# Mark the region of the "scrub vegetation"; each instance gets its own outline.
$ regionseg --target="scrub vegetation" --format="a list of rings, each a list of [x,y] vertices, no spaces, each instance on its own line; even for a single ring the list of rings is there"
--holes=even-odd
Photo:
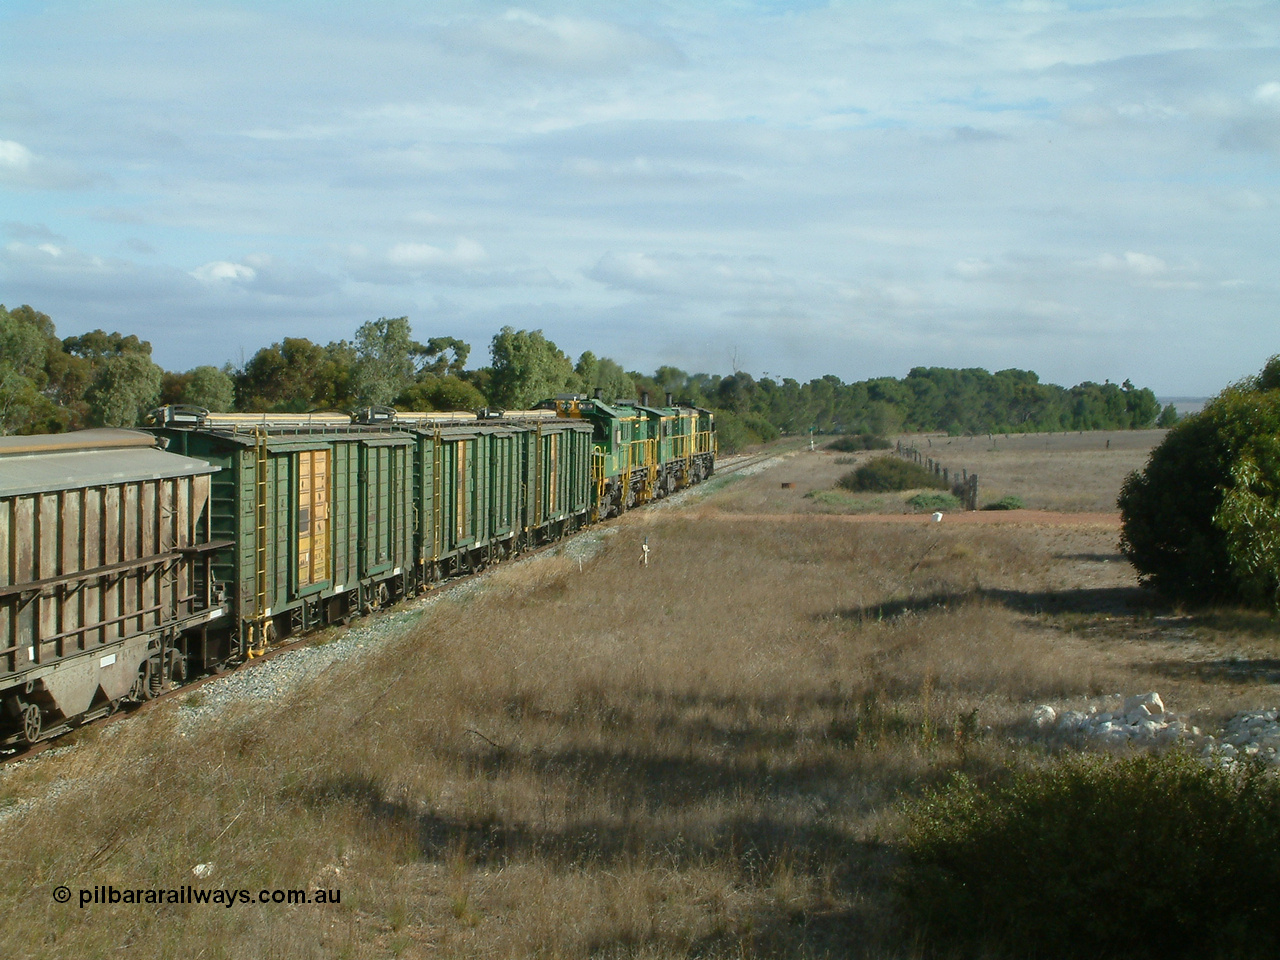
[[[843,434],[825,445],[825,449],[840,452],[853,452],[865,450],[888,449],[893,445],[887,438],[867,433]]]
[[[1140,588],[1116,550],[1116,522],[955,526],[918,519],[720,513],[717,506],[753,488],[802,500],[809,479],[828,475],[833,454],[803,452],[694,503],[628,514],[590,560],[551,553],[497,568],[476,584],[421,608],[416,625],[299,686],[270,690],[191,727],[180,697],[158,702],[120,723],[85,730],[59,750],[0,774],[0,841],[6,850],[0,953],[13,957],[111,956],[132,951],[165,957],[912,958],[971,951],[972,931],[919,926],[928,877],[901,885],[929,846],[915,807],[963,776],[977,796],[1025,796],[1080,746],[1037,732],[1027,719],[1037,703],[1076,708],[1104,695],[1158,689],[1169,706],[1210,727],[1240,709],[1270,705],[1275,620],[1243,609],[1186,614]],[[119,888],[340,889],[339,904],[78,906],[78,890],[109,884]],[[1140,887],[1153,859],[1141,859],[1122,880]],[[952,801],[933,818],[960,837]],[[73,889],[71,904],[52,899],[57,884]],[[1189,955],[1175,943],[1162,956]]]
[[[918,489],[945,489],[948,485],[941,476],[915,463],[892,456],[877,457],[851,471],[839,480],[839,487],[856,492],[885,492]]]
[[[1026,768],[983,790],[963,775],[909,805],[905,844],[906,864],[898,880],[900,904],[931,939],[1015,957],[1069,958],[1151,952],[1161,956],[1271,958],[1280,950],[1280,925],[1271,908],[1280,892],[1280,782],[1259,763],[1232,769],[1207,765],[1182,753],[1123,757],[1070,756],[1050,766]]]

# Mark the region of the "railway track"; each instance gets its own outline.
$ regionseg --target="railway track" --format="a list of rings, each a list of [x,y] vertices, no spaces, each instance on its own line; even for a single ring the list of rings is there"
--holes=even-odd
[[[774,449],[743,454],[739,454],[716,458],[716,476],[734,475],[760,464],[775,460],[792,453],[798,452],[799,448],[794,449]]]
[[[475,580],[491,568],[487,567],[475,571],[436,582],[427,590],[370,614],[353,617],[351,623],[334,625],[273,644],[261,655],[243,661],[231,668],[210,673],[172,687],[144,701],[121,705],[118,709],[69,726],[54,735],[30,745],[10,745],[0,749],[0,767],[33,759],[48,750],[67,746],[65,738],[69,735],[103,726],[141,714],[174,697],[186,696],[213,682],[243,675],[262,668],[283,655],[330,642],[334,632],[377,623],[380,619],[424,603]],[[565,547],[580,538],[600,533],[600,524],[582,529],[564,538],[524,551],[506,563],[527,560]]]
[[[748,468],[778,457],[777,452],[766,452],[741,455],[736,455],[718,460],[716,466],[716,476],[722,476],[731,475],[742,471]]]
[[[139,703],[123,705],[117,710],[71,726],[58,734],[28,746],[11,746],[2,749],[8,752],[0,756],[0,766],[35,758],[45,751],[65,744],[65,737],[76,732],[106,725],[146,711],[174,696],[185,696],[212,682],[258,669],[279,656],[323,642],[337,626],[275,643],[263,655],[243,661],[231,669],[210,673],[173,687]],[[780,457],[776,450],[723,457],[717,461],[715,477],[731,476]],[[368,622],[429,598],[457,585],[474,580],[483,570],[441,581],[426,591],[380,611],[368,618]],[[521,553],[518,559],[529,559],[550,550],[559,549],[598,528],[588,527],[568,537]],[[356,621],[365,621],[365,617],[358,617]]]

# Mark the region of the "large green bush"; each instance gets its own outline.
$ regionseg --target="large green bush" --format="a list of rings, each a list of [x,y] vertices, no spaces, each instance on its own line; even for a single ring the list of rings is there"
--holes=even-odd
[[[853,492],[883,492],[916,489],[946,489],[947,485],[941,477],[915,463],[891,456],[875,458],[839,479],[838,485]]]
[[[1280,954],[1280,782],[1259,765],[1228,771],[1179,753],[1162,756],[1147,754],[1120,759],[1081,755],[1044,768],[1018,772],[1000,786],[982,790],[963,777],[909,806],[905,864],[896,883],[901,905],[912,928],[937,948],[961,948],[964,955],[1061,958],[1116,956],[1270,958]]]
[[[888,439],[882,436],[863,432],[841,435],[827,444],[825,449],[840,452],[855,452],[864,450],[883,449],[889,449],[892,445]]]
[[[1280,357],[1273,358],[1259,376],[1226,389],[1206,405],[1203,411],[1179,421],[1153,452],[1145,469],[1126,478],[1119,499],[1123,523],[1121,548],[1146,583],[1171,596],[1193,602],[1236,601],[1262,605],[1280,605]]]
[[[769,442],[778,438],[779,430],[762,417],[752,414],[741,415],[725,409],[714,409],[717,437],[718,449],[721,454],[739,453],[748,447]]]

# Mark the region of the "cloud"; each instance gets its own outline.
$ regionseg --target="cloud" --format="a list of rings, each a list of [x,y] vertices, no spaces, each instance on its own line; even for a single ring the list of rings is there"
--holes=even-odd
[[[258,273],[248,265],[226,261],[211,261],[190,272],[192,276],[204,283],[238,283],[252,281]]]
[[[563,168],[570,176],[606,184],[683,185],[707,185],[739,182],[744,179],[741,175],[716,168],[639,156],[632,159],[614,162],[580,157],[566,161]]]
[[[1155,277],[1165,273],[1170,269],[1165,261],[1153,255],[1130,251],[1120,256],[1106,254],[1097,259],[1097,265],[1105,271],[1127,273],[1140,277]]]
[[[671,42],[600,20],[562,16],[546,17],[524,10],[512,9],[499,18],[455,23],[446,32],[457,44],[490,54],[498,59],[549,70],[577,73],[614,73],[644,62],[674,63],[681,58]]]
[[[978,279],[991,275],[994,266],[988,260],[977,258],[967,258],[955,262],[951,270],[955,275],[965,279]]]
[[[350,245],[341,251],[346,271],[354,278],[363,282],[398,285],[408,284],[426,276],[438,280],[462,279],[463,275],[472,272],[486,260],[484,248],[476,242],[465,238],[459,238],[451,249],[422,242],[402,242],[393,244],[379,251],[374,251],[361,244]]]
[[[381,250],[372,250],[364,244],[347,245],[334,251],[350,278],[361,283],[399,287],[408,286],[422,282],[480,289],[510,287],[564,287],[566,283],[545,266],[494,265],[482,244],[465,237],[459,237],[451,248],[417,241],[395,243]]]
[[[1280,108],[1280,82],[1272,81],[1259,85],[1254,91],[1252,99],[1256,103],[1271,107]]]
[[[10,140],[0,140],[0,185],[40,189],[74,189],[86,187],[92,183],[92,179],[76,171],[71,165],[48,160],[34,153],[21,143]]]
[[[487,258],[484,249],[479,243],[461,237],[451,251],[423,243],[402,243],[394,245],[387,253],[387,261],[390,265],[410,270],[423,270],[441,267],[471,267],[481,263]]]
[[[240,262],[219,260],[206,263],[190,272],[191,276],[210,287],[238,288],[248,293],[269,297],[284,297],[303,300],[316,298],[336,292],[341,285],[338,279],[313,268],[296,266],[268,254],[250,254]]]
[[[27,223],[15,221],[8,221],[3,224],[4,233],[17,240],[37,240],[55,242],[65,242],[65,237],[54,232],[45,223]]]
[[[623,253],[606,252],[591,268],[583,272],[585,276],[614,290],[691,299],[711,300],[747,296],[754,300],[763,297],[787,297],[795,295],[797,285],[793,278],[779,275],[766,258],[705,254],[693,256],[673,253],[647,253],[634,251]]]
[[[0,140],[0,176],[13,177],[24,177],[28,175],[31,168],[35,162],[35,157],[26,147],[14,141]]]
[[[984,142],[1007,139],[1007,137],[990,130],[976,128],[969,125],[965,125],[953,128],[953,136],[957,141],[969,143]]]
[[[3,265],[10,270],[40,274],[47,278],[60,278],[66,280],[80,280],[91,277],[99,279],[128,272],[129,268],[127,262],[88,254],[64,244],[47,241],[35,245],[21,242],[11,242],[4,247]]]

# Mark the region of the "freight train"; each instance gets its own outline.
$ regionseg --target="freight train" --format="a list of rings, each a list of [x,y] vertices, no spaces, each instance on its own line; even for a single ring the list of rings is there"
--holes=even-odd
[[[480,569],[710,477],[716,464],[714,415],[691,405],[625,403],[568,394],[529,410],[415,414],[374,407],[349,414],[221,414],[175,405],[153,412],[144,431],[105,429],[50,436],[0,437],[0,745],[33,744],[130,703],[151,699],[191,676],[227,668],[264,652],[273,641],[374,611],[444,580]]]

